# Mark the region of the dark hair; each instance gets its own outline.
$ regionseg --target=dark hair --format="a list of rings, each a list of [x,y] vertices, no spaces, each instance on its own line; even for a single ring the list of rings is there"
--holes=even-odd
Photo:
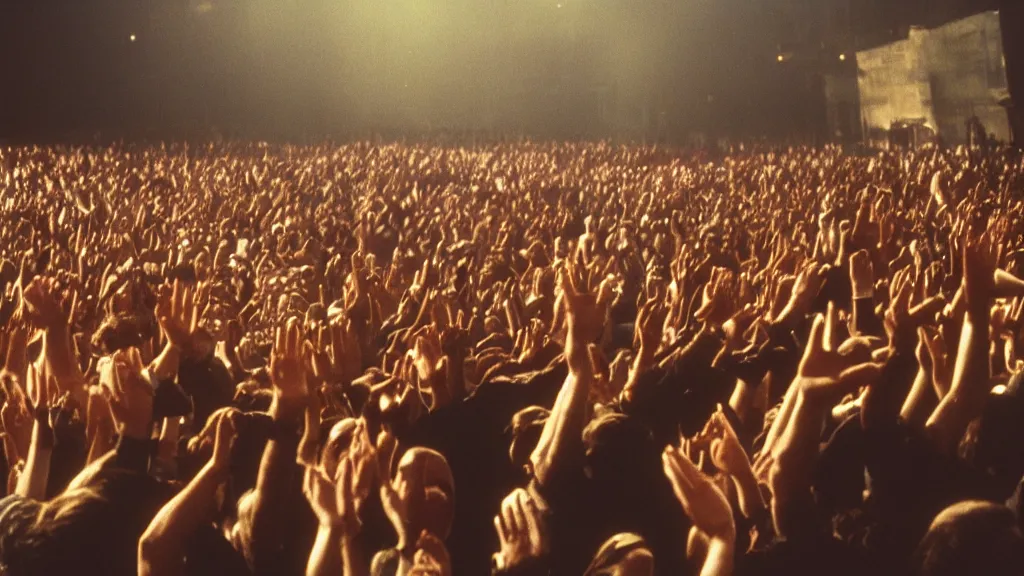
[[[913,573],[923,576],[949,576],[966,574],[1007,575],[1024,573],[1024,540],[1014,512],[1005,506],[986,502],[966,501],[948,507],[936,517],[928,531],[919,544],[913,560]]]
[[[121,314],[107,316],[93,334],[91,343],[94,353],[101,355],[107,355],[131,347],[141,347],[145,333],[150,332],[142,319],[134,316]]]
[[[21,576],[45,576],[81,572],[84,566],[89,573],[113,576],[135,574],[137,567],[136,546],[139,538],[162,503],[163,499],[153,480],[137,474],[119,470],[109,470],[101,479],[89,486],[69,490],[42,504],[34,518],[17,529],[4,533],[0,539],[0,561],[9,573]]]

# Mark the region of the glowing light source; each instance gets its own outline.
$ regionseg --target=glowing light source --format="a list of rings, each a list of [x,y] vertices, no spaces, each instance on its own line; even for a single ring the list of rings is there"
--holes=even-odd
[[[841,61],[845,61],[847,57],[846,57],[845,53],[841,53],[839,56],[839,60]]]
[[[137,40],[137,36],[134,33],[129,36],[129,38],[130,42],[134,42]]]
[[[783,54],[779,54],[778,56],[777,54],[777,61],[781,63],[782,62],[784,62],[785,58]]]

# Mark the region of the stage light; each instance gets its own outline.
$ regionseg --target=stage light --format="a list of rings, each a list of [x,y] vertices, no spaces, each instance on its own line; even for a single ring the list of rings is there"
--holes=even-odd
[[[137,38],[135,34],[131,34],[129,37],[130,42],[135,42]]]

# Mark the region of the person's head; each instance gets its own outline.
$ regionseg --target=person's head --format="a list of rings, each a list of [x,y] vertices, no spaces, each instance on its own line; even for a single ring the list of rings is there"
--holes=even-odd
[[[357,420],[353,418],[344,418],[333,425],[330,429],[321,451],[321,459],[326,475],[330,478],[335,478],[338,464],[350,448],[354,433],[356,429]]]
[[[635,419],[613,412],[607,412],[594,418],[586,428],[583,437],[585,452],[585,472],[590,486],[601,503],[603,517],[611,526],[624,522],[629,526],[644,526],[660,522],[662,505],[671,495],[671,488],[664,475],[660,465],[660,452],[656,446],[651,431]]]
[[[950,576],[968,574],[983,574],[991,576],[1018,574],[1024,573],[1024,538],[1013,511],[1002,505],[978,501],[965,501],[950,506],[937,515],[919,544],[913,559],[914,573],[920,576]]]
[[[530,474],[532,465],[530,461],[531,455],[538,443],[545,423],[550,414],[549,410],[536,406],[531,406],[521,410],[514,415],[509,427],[512,436],[512,440],[509,449],[509,458],[516,469],[523,470]]]
[[[998,481],[1000,488],[1007,492],[1012,491],[1024,473],[1024,447],[1018,442],[1008,442],[1007,438],[1016,438],[1024,434],[1024,373],[1019,372],[1011,376],[1004,387],[996,387],[988,397],[981,417],[971,424],[960,445],[961,454],[977,469],[984,470]]]
[[[414,447],[405,452],[398,464],[392,483],[398,495],[409,508],[408,521],[410,525],[408,529],[410,534],[421,534],[424,530],[442,539],[446,538],[450,532],[454,518],[454,479],[450,468],[444,456],[437,452],[428,448]]]
[[[631,533],[621,533],[613,536],[601,545],[583,576],[652,576],[654,572],[654,556],[642,537]]]
[[[139,318],[123,315],[110,315],[105,318],[102,323],[93,334],[91,341],[91,347],[96,355],[108,355],[120,350],[132,347],[141,347],[143,340],[142,329]]]
[[[586,458],[586,475],[600,485],[617,488],[623,482],[631,483],[661,477],[660,467],[650,463],[658,463],[658,452],[650,430],[634,419],[620,413],[608,411],[597,415],[586,427],[583,434]],[[630,474],[622,474],[623,470],[630,470]]]
[[[36,514],[12,530],[4,530],[0,538],[0,562],[10,575],[45,576],[59,574],[93,573],[116,576],[136,573],[136,553],[138,540],[161,504],[154,482],[141,475],[121,471],[107,472],[88,486],[69,490],[40,505]]]

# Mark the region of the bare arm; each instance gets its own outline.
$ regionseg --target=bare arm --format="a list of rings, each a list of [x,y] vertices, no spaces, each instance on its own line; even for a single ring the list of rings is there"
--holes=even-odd
[[[287,521],[289,514],[287,496],[294,486],[294,475],[299,470],[296,462],[299,440],[299,433],[305,413],[307,389],[304,363],[301,354],[301,335],[295,318],[289,320],[287,330],[278,329],[271,367],[274,396],[270,410],[273,423],[271,437],[263,453],[254,491],[246,495],[239,503],[240,517],[235,529],[240,537],[232,539],[251,567],[259,572],[261,566],[274,565],[277,557],[276,547],[294,533]]]
[[[964,242],[963,259],[963,299],[966,306],[966,312],[961,330],[959,346],[949,392],[942,399],[926,424],[926,429],[939,450],[950,452],[954,450],[971,420],[980,414],[989,392],[990,365],[989,358],[989,300],[995,288],[994,273],[997,249],[990,235],[986,233]]]
[[[700,573],[701,576],[729,576],[733,573],[734,567],[734,550],[735,546],[734,542],[726,538],[713,537],[709,540],[707,554]]]
[[[138,571],[141,576],[167,576],[181,573],[188,538],[209,518],[216,508],[216,494],[219,487],[228,477],[230,450],[235,431],[231,414],[223,415],[218,425],[213,456],[188,485],[158,512],[140,539],[138,550]]]
[[[588,330],[586,316],[592,319],[598,314],[596,305],[591,296],[576,293],[574,285],[563,276],[563,285],[569,328],[566,343],[566,358],[569,368],[569,373],[556,399],[551,415],[546,422],[537,446],[531,456],[535,476],[541,485],[550,484],[553,474],[558,474],[558,467],[565,464],[576,451],[582,450],[582,434],[587,418],[587,401],[593,376],[593,370],[587,345],[593,334]]]
[[[54,441],[53,431],[44,413],[41,417],[37,415],[33,428],[32,437],[27,456],[24,470],[18,480],[16,492],[19,496],[40,500],[45,500],[47,483],[49,476],[51,455],[53,451]]]
[[[177,376],[180,357],[180,350],[169,342],[164,347],[160,354],[150,363],[150,370],[154,377],[161,381],[173,379]]]

